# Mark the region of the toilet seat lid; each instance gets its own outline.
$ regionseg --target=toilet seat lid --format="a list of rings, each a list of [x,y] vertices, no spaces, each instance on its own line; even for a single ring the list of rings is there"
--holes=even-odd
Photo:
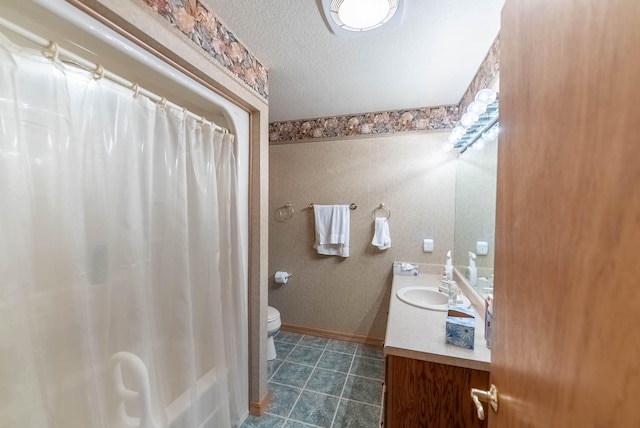
[[[268,307],[268,315],[267,320],[268,322],[273,321],[279,318],[280,316],[280,314],[278,310],[273,307],[269,306]]]

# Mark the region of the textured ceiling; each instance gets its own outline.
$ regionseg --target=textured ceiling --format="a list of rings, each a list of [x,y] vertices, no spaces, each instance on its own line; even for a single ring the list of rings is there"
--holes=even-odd
[[[453,104],[458,103],[499,31],[500,13],[504,0],[406,0],[402,24],[397,28],[355,38],[339,38],[330,32],[322,14],[320,0],[200,0],[209,7],[269,70],[269,122]]]

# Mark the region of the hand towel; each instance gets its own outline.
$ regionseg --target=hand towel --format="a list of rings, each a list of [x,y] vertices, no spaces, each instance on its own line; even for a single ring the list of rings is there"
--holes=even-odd
[[[388,224],[387,219],[381,217],[375,219],[374,230],[374,236],[372,240],[371,244],[377,247],[380,251],[390,248],[391,242]]]
[[[315,229],[315,233],[316,237],[313,248],[317,250],[318,254],[327,255],[335,255],[345,257],[349,256],[350,211],[348,205],[314,205]]]

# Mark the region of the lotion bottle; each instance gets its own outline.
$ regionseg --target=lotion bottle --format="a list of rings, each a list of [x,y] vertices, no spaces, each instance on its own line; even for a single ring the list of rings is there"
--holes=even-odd
[[[492,321],[493,313],[493,300],[492,296],[488,296],[485,300],[485,330],[484,337],[486,341],[486,346],[490,349],[492,345],[493,331]]]
[[[466,270],[465,275],[467,279],[472,286],[476,286],[477,284],[477,271],[476,264],[475,259],[476,261],[476,255],[472,252],[468,252],[469,256],[469,264]]]
[[[450,281],[453,279],[452,272],[452,266],[451,251],[450,249],[447,253],[447,257],[445,267],[444,269],[445,279]]]

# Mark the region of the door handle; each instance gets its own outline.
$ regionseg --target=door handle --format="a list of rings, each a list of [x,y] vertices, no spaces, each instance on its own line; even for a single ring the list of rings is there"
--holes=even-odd
[[[475,388],[471,388],[470,394],[473,401],[476,407],[479,420],[485,420],[485,415],[484,408],[481,402],[482,401],[489,403],[493,411],[497,413],[498,409],[498,391],[495,385],[492,384],[488,392],[487,391]]]

